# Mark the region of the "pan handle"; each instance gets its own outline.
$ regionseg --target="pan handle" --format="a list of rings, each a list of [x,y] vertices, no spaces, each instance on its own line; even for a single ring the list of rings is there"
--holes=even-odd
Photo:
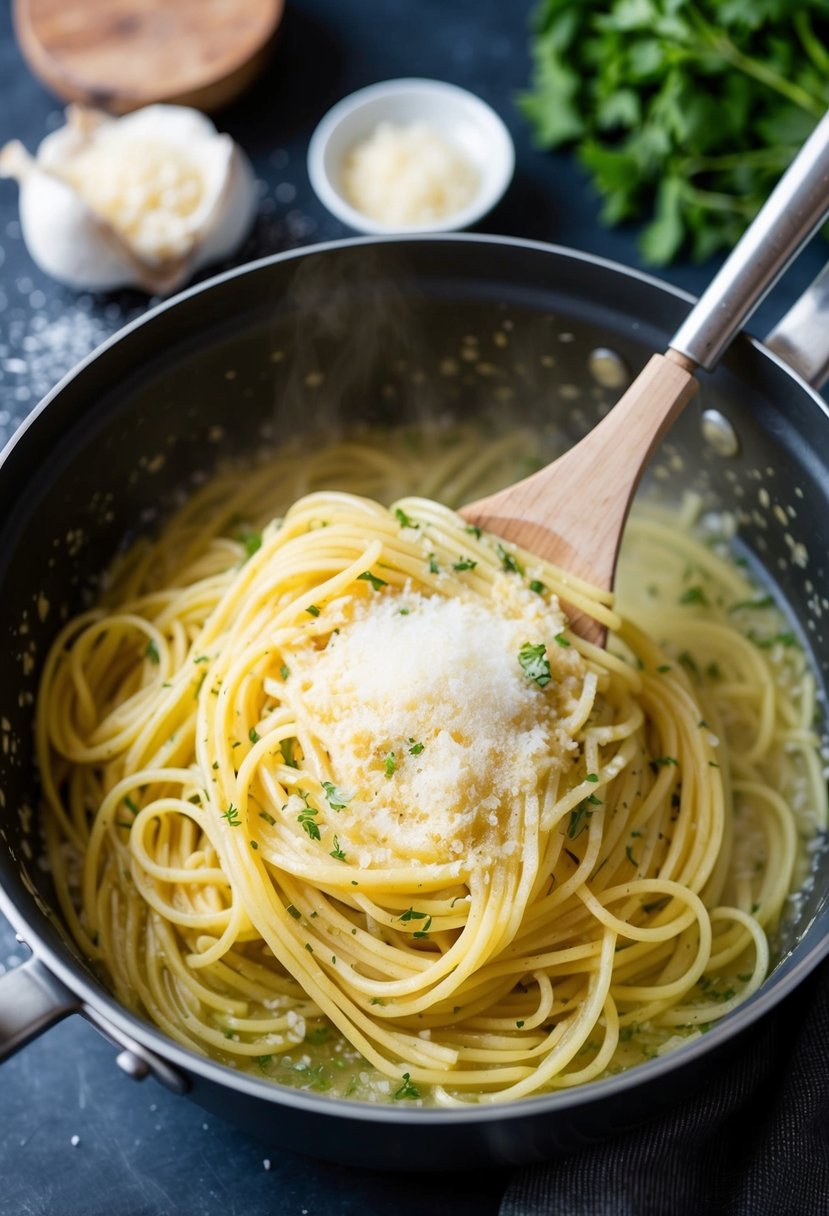
[[[0,1063],[69,1014],[81,1012],[108,1039],[121,1049],[116,1062],[129,1075],[138,1080],[150,1075],[175,1094],[186,1094],[191,1088],[189,1079],[166,1061],[111,1024],[104,1016],[91,1006],[87,1006],[34,955],[24,963],[0,977]]]
[[[829,377],[829,262],[815,280],[778,323],[765,339],[765,344],[783,359],[814,388],[819,389]]]
[[[757,216],[669,343],[670,348],[706,370],[712,370],[735,335],[809,238],[825,220],[829,211],[829,115],[827,111],[780,180]]]
[[[0,1061],[11,1055],[35,1037],[71,1013],[78,1012],[81,1007],[79,1000],[35,956],[0,977]]]

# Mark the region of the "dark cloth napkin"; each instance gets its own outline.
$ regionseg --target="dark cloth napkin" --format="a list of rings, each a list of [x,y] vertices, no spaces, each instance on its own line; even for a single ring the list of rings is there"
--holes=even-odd
[[[829,1213],[829,962],[821,968],[735,1047],[718,1072],[699,1092],[663,1116],[601,1145],[517,1173],[509,1185],[500,1208],[500,1216],[758,1216],[824,1216]]]

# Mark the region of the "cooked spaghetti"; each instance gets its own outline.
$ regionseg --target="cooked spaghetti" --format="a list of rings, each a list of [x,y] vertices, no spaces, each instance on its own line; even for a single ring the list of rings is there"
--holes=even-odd
[[[431,499],[393,495],[421,477],[417,461],[384,436],[383,446],[340,445],[298,468],[288,457],[240,483],[221,479],[196,495],[153,543],[134,549],[113,573],[101,604],[62,629],[44,669],[36,719],[48,847],[62,911],[81,949],[104,971],[118,998],[193,1050],[302,1086],[370,1098],[454,1105],[516,1098],[597,1079],[695,1035],[759,988],[769,969],[768,934],[793,886],[804,840],[826,821],[825,796],[813,729],[813,681],[776,608],[721,556],[651,520],[634,525],[626,563],[630,612],[619,616],[610,597],[474,527]],[[505,453],[482,456],[468,439],[438,468],[431,452],[429,493],[468,498]],[[607,652],[569,631],[564,603],[596,618],[610,629]],[[293,506],[263,501],[275,484]],[[276,517],[260,532],[257,517],[266,506]]]

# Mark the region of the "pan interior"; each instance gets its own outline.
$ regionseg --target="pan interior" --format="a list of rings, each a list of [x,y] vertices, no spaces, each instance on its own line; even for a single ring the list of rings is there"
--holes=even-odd
[[[605,267],[537,250],[483,247],[460,242],[413,245],[405,250],[357,247],[273,263],[191,295],[129,332],[68,383],[9,451],[0,485],[2,622],[5,644],[0,650],[2,841],[0,880],[15,906],[48,946],[68,949],[96,985],[54,910],[54,893],[40,854],[31,718],[40,664],[60,624],[94,599],[101,573],[124,544],[143,532],[152,533],[186,494],[228,460],[250,461],[286,439],[315,446],[359,427],[423,426],[448,420],[473,420],[482,438],[522,425],[537,434],[539,464],[579,438],[601,417],[683,312],[683,303],[660,288]],[[770,581],[821,673],[827,648],[829,517],[826,474],[812,438],[829,425],[816,400],[744,339],[677,424],[650,469],[640,495],[655,503],[676,504],[689,491],[699,496],[701,512],[725,513],[737,523],[736,549]],[[797,965],[826,931],[829,860],[816,852],[813,874],[790,907],[776,942],[779,976]],[[738,441],[736,453],[723,456],[703,437],[702,414],[715,409],[730,424]]]

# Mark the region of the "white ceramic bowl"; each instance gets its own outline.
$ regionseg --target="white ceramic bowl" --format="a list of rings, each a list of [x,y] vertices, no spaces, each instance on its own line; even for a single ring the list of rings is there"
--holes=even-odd
[[[373,84],[342,99],[322,118],[309,143],[308,170],[312,186],[320,200],[336,217],[356,231],[372,234],[449,231],[461,230],[477,222],[500,200],[511,180],[514,167],[514,145],[502,119],[481,99],[462,88],[439,81],[411,78]],[[354,146],[369,137],[383,121],[402,126],[423,121],[463,152],[479,173],[479,187],[469,205],[442,218],[425,224],[384,225],[353,207],[344,196],[341,183],[343,161]]]

